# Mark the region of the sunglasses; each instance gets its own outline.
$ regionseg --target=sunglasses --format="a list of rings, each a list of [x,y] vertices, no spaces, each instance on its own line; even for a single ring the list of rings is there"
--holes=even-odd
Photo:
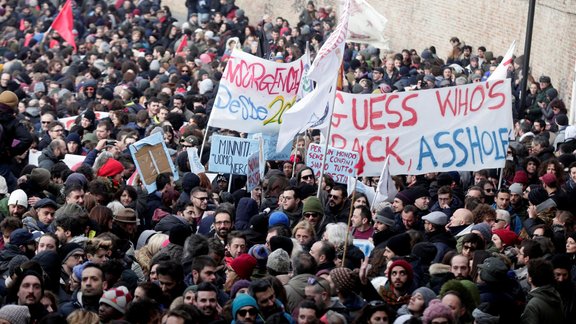
[[[257,311],[255,308],[252,308],[248,309],[244,309],[238,310],[237,314],[241,316],[241,317],[245,317],[247,315],[256,316],[258,312]]]
[[[314,179],[314,176],[312,175],[304,175],[306,176],[302,176],[301,179],[305,180]]]
[[[208,201],[208,197],[193,197],[202,201]]]
[[[311,286],[318,285],[326,291],[328,292],[329,290],[323,285],[317,279],[313,277],[309,277],[307,280],[307,284]]]
[[[319,216],[317,213],[305,213],[302,215],[306,218],[315,218]]]

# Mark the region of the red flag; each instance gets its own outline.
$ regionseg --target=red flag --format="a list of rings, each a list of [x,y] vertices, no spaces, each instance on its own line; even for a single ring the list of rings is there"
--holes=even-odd
[[[63,7],[61,11],[52,23],[51,28],[58,32],[60,36],[76,50],[76,45],[73,32],[73,16],[71,4],[71,0],[67,0]]]
[[[183,49],[188,46],[188,39],[186,34],[185,33],[182,37],[182,39],[176,51],[177,54],[183,52]]]

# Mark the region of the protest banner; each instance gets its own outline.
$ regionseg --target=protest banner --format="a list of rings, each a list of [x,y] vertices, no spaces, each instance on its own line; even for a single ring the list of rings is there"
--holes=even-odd
[[[332,121],[332,131],[329,141],[334,148],[352,150],[360,153],[360,161],[358,165],[358,176],[376,176],[380,174],[386,157],[390,156],[390,174],[421,174],[429,172],[468,171],[491,168],[500,168],[504,166],[509,142],[509,136],[512,131],[512,101],[510,79],[476,83],[459,86],[410,92],[375,94],[351,94],[338,92]]]
[[[198,149],[195,147],[191,148],[188,148],[187,151],[190,167],[192,173],[196,174],[203,173],[206,171],[204,166],[202,164],[200,159],[198,155]]]
[[[63,160],[63,161],[70,169],[75,170],[75,168],[78,164],[79,165],[85,160],[86,156],[82,155],[70,154],[66,154]]]
[[[255,133],[278,133],[284,112],[295,103],[300,88],[300,84],[305,68],[305,64],[302,58],[290,63],[279,63],[266,60],[238,50],[233,51],[222,76],[209,122],[210,126],[230,129],[242,132]]]
[[[324,166],[324,173],[331,176],[336,183],[347,183],[349,177],[354,177],[356,173],[356,165],[359,159],[359,154],[353,151],[336,149],[328,146],[327,154]],[[320,172],[322,167],[323,155],[323,147],[324,146],[312,143],[309,146],[306,157],[307,165],[311,167],[315,174],[316,178],[320,177]]]
[[[168,172],[172,174],[174,181],[179,180],[179,175],[169,154],[162,135],[161,133],[155,133],[129,146],[130,153],[134,161],[141,180],[149,193],[156,191],[156,178],[158,174]]]
[[[217,135],[213,135],[212,140],[209,163],[209,172],[226,173],[241,175],[247,175],[248,169],[248,159],[253,153],[257,152],[259,147],[258,140],[249,139],[234,137]]]
[[[247,167],[247,192],[251,192],[255,188],[258,186],[261,179],[260,174],[260,152],[256,152],[248,158]]]
[[[65,129],[69,131],[75,124],[75,122],[79,115],[68,117],[63,118],[59,118],[58,121],[59,121],[63,124]],[[109,117],[109,113],[107,112],[103,112],[98,111],[94,112],[96,116],[96,121]]]
[[[255,139],[262,139],[263,143],[263,156],[264,160],[285,161],[290,160],[291,150],[291,146],[289,143],[284,149],[277,151],[278,134],[267,134],[257,133],[255,134],[251,134],[248,138]]]

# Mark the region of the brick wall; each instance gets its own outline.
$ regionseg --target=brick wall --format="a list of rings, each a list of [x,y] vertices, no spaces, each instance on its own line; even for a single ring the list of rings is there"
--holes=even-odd
[[[525,31],[529,0],[464,0],[460,1],[448,0],[438,0],[434,1],[420,0],[399,1],[395,0],[367,0],[388,19],[388,36],[392,50],[398,51],[404,48],[415,48],[418,52],[431,45],[436,46],[439,56],[446,57],[450,45],[449,40],[453,35],[476,49],[481,44],[497,56],[504,54],[513,40],[517,41],[516,56],[524,52]],[[574,65],[576,61],[576,0],[538,0],[536,8],[531,56],[532,74],[537,77],[545,73],[552,78],[553,85],[558,89],[561,96],[569,106],[574,76]],[[306,4],[307,0],[284,1],[280,0],[236,0],[239,6],[245,9],[253,24],[265,14],[269,14],[273,17],[282,16],[295,24],[299,13]],[[328,5],[335,6],[336,0],[316,0],[317,6]]]

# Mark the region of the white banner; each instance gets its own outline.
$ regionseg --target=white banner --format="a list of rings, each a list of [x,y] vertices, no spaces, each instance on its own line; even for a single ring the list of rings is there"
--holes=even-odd
[[[350,8],[349,31],[346,41],[349,42],[362,43],[366,43],[382,49],[388,49],[388,39],[384,36],[387,22],[388,20],[365,0],[351,0]]]
[[[380,175],[386,157],[390,156],[389,174],[421,174],[429,172],[470,171],[488,168],[502,168],[505,163],[507,149],[512,128],[512,101],[510,79],[469,84],[460,86],[409,92],[374,94],[353,94],[338,92],[332,119],[331,146],[341,149],[352,150],[360,153],[360,161],[358,165],[358,176],[375,176]]]
[[[324,174],[330,175],[336,183],[347,183],[349,177],[355,177],[356,173],[356,168],[359,158],[359,153],[348,150],[341,150],[328,147],[327,154],[324,166]],[[312,143],[309,146],[306,157],[306,164],[314,170],[316,179],[320,177],[320,172],[322,168],[324,146]]]
[[[284,112],[295,103],[305,69],[304,57],[290,63],[279,63],[266,60],[243,52],[238,50],[234,50],[226,66],[213,107],[209,125],[249,133],[278,133]]]
[[[236,137],[217,135],[212,135],[209,165],[209,171],[211,172],[237,174],[238,175],[247,175],[248,169],[248,158],[254,153],[259,151],[259,141],[257,140]]]

